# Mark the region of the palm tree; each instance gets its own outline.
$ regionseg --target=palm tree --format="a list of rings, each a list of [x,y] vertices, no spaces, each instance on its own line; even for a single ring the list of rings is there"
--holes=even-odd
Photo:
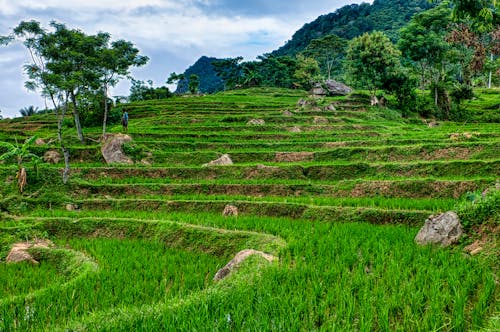
[[[27,175],[25,167],[24,168],[23,163],[29,158],[35,163],[39,161],[41,158],[34,154],[29,151],[29,147],[38,137],[34,136],[26,140],[21,147],[17,143],[17,139],[15,145],[7,142],[0,142],[0,147],[4,148],[8,151],[0,155],[0,161],[11,159],[15,159],[18,167],[16,177],[18,181],[18,186],[21,193],[22,193],[24,188],[27,183]]]
[[[32,104],[31,106],[25,107],[20,110],[19,111],[23,117],[25,117],[33,115],[37,113],[38,111],[38,107],[35,108]]]

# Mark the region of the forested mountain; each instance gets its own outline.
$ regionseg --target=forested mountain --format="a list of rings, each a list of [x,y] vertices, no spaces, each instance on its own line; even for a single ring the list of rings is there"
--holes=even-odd
[[[293,56],[305,50],[312,40],[333,34],[348,40],[367,32],[376,30],[385,32],[395,42],[398,37],[398,30],[409,22],[414,14],[430,8],[434,5],[427,0],[375,0],[372,5],[365,3],[359,5],[355,4],[345,6],[332,13],[320,16],[312,22],[306,24],[294,34],[292,38],[282,47],[270,53],[274,57],[289,55]],[[217,59],[203,56],[184,72],[185,79],[179,81],[176,93],[184,93],[188,91],[188,79],[191,74],[197,74],[200,79],[199,91],[203,93],[211,93],[224,89],[223,80],[216,76],[211,63]]]
[[[317,39],[329,34],[334,34],[342,38],[351,39],[360,35],[366,32],[377,31],[381,31],[387,34],[393,41],[397,41],[398,30],[409,22],[410,18],[416,13],[430,8],[434,5],[427,0],[374,0],[373,4],[363,3],[359,5],[355,4],[345,6],[332,13],[318,17],[317,19],[310,23],[306,24],[293,35],[292,39],[279,49],[270,53],[275,56],[290,55],[294,55],[305,49],[313,39]]]
[[[193,74],[198,75],[200,83],[199,86],[199,92],[204,93],[213,93],[218,91],[223,90],[224,86],[223,80],[217,76],[211,63],[219,59],[211,57],[202,56],[191,66],[184,72],[185,79],[179,81],[177,86],[176,93],[184,93],[188,92],[189,77]]]

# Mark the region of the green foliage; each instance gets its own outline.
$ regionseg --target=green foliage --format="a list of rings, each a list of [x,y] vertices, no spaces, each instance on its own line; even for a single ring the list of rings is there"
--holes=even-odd
[[[191,94],[195,94],[198,92],[200,84],[200,80],[199,76],[195,74],[191,74],[189,77],[189,81],[188,88]]]
[[[154,87],[152,80],[148,81],[148,86],[143,81],[137,80],[132,79],[132,84],[130,88],[130,94],[128,98],[129,102],[163,99],[172,97],[173,95],[168,88],[164,86],[160,87]]]

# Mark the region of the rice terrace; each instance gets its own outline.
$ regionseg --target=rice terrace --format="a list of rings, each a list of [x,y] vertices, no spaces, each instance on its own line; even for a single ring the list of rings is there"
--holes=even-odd
[[[305,43],[296,40],[320,33],[297,33],[283,48],[254,62],[240,58],[216,60],[203,57],[183,74],[170,74],[169,84],[177,83],[177,92],[133,79],[129,97],[111,102],[107,89],[130,75],[129,67],[145,65],[148,60],[130,42],[111,42],[108,34],[89,35],[54,22],[45,30],[37,21],[23,22],[8,35],[0,38],[1,45],[20,41],[33,56],[33,63],[26,66],[27,85],[54,104],[41,111],[25,107],[20,118],[0,119],[0,297],[0,332],[15,331],[500,331],[499,237],[500,227],[500,21],[497,2],[484,1],[493,15],[480,22],[460,0],[448,2],[402,1],[411,10],[405,20],[386,25],[398,30],[360,32],[359,36],[336,36],[344,30],[342,15],[351,18],[350,27],[364,17],[395,19],[393,0],[340,8],[329,33]],[[425,35],[447,49],[439,64],[404,53],[416,43],[411,36],[435,27],[446,16],[450,31]],[[470,24],[467,37],[476,33],[488,55],[473,52],[479,44],[457,45],[465,24]],[[318,50],[325,45],[336,48],[342,63],[326,62]],[[210,75],[223,85],[214,91],[204,91]],[[323,16],[302,29],[320,29],[330,16]],[[357,57],[370,52],[369,63]]]

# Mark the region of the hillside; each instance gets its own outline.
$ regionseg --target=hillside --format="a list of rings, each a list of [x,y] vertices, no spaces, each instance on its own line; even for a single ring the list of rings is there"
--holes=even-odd
[[[121,330],[312,331],[397,331],[476,330],[489,326],[493,331],[500,292],[498,281],[498,180],[500,176],[500,125],[496,123],[424,123],[420,118],[404,119],[394,110],[369,106],[369,98],[363,94],[313,100],[297,90],[253,88],[202,96],[188,96],[126,104],[130,117],[128,134],[133,140],[122,148],[134,163],[106,165],[101,154],[100,127],[84,129],[89,143],[78,144],[69,117],[63,129],[71,155],[71,175],[68,185],[61,184],[62,160],[54,164],[39,164],[36,169],[27,159],[28,184],[22,194],[17,189],[15,159],[0,165],[0,177],[5,183],[0,189],[0,331],[114,331]],[[41,157],[49,150],[58,151],[55,118],[51,115],[40,115],[0,122],[0,141],[15,143],[35,134],[44,141],[28,149]],[[428,215],[450,210],[457,211],[468,235],[452,248],[415,245],[414,238]],[[53,241],[54,248],[34,248],[30,251],[39,264],[6,264],[6,256],[13,244],[43,240]],[[212,280],[218,271],[242,249],[255,249],[275,257],[269,261],[256,254],[219,282]],[[491,96],[480,91],[471,108],[481,119],[494,110],[483,109]],[[204,165],[228,153],[232,165]],[[464,252],[465,245],[480,243],[482,252],[474,255]],[[239,215],[222,215],[228,204],[237,208]],[[122,131],[121,125],[109,128],[114,135]]]
[[[346,39],[351,39],[360,35],[366,32],[377,31],[381,31],[385,33],[395,42],[398,38],[398,30],[408,23],[411,18],[414,14],[432,7],[433,6],[428,0],[374,0],[372,5],[365,3],[359,5],[355,4],[345,6],[332,13],[318,17],[316,20],[306,24],[293,35],[291,39],[285,45],[271,53],[276,56],[289,55],[294,55],[305,49],[313,39],[320,38],[328,34],[333,34]]]

